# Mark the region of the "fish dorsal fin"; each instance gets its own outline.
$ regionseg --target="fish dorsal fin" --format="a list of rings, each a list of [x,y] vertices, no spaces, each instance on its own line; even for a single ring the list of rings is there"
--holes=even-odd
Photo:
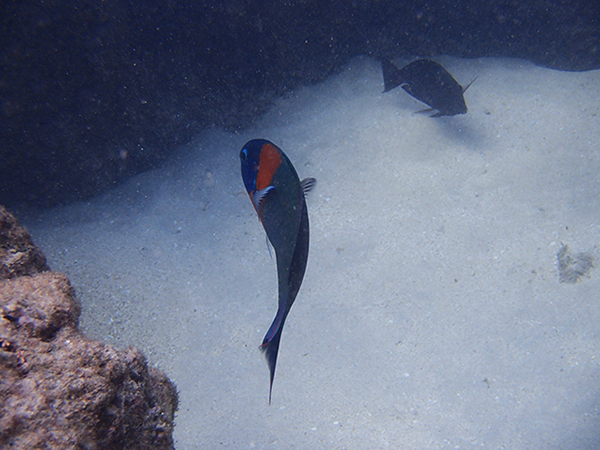
[[[469,87],[477,80],[478,76],[476,76],[467,86],[463,88],[463,95]]]
[[[275,189],[274,186],[269,186],[265,188],[258,191],[255,191],[252,195],[252,200],[257,211],[261,210],[260,209],[261,204],[264,200],[268,193]]]
[[[312,177],[308,177],[301,181],[301,186],[305,195],[309,193],[316,185],[317,181],[316,179]]]

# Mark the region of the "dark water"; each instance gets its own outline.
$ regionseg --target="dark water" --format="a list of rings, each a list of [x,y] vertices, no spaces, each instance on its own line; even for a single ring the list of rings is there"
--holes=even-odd
[[[88,198],[139,172],[160,166],[179,147],[207,127],[216,126],[235,131],[251,124],[267,111],[274,99],[296,87],[317,82],[340,70],[356,55],[383,56],[391,59],[448,55],[471,58],[497,56],[524,58],[544,66],[565,70],[587,70],[600,67],[600,11],[594,1],[582,0],[552,4],[544,1],[494,2],[463,0],[457,2],[333,1],[254,2],[250,1],[206,2],[148,1],[138,4],[126,1],[90,2],[5,1],[1,7],[0,59],[2,63],[0,125],[1,132],[0,203],[13,207],[24,203],[43,207]]]

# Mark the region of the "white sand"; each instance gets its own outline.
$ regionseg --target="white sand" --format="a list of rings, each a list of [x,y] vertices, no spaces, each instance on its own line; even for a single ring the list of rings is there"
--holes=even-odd
[[[433,449],[444,448],[535,449],[600,449],[600,269],[594,269],[576,284],[560,283],[556,256],[563,242],[575,253],[589,252],[600,266],[600,71],[573,73],[548,70],[520,60],[496,59],[466,60],[438,58],[463,85],[479,76],[467,93],[468,115],[435,119],[412,113],[425,107],[400,89],[382,95],[382,78],[378,62],[363,57],[323,84],[301,89],[281,102],[253,129],[238,135],[216,131],[206,132],[161,170],[140,175],[114,191],[88,202],[21,217],[55,270],[67,272],[83,303],[83,330],[118,346],[137,345],[178,384],[181,400],[175,435],[177,449]],[[245,141],[256,137],[271,139],[287,153],[301,177],[315,176],[319,183],[307,200],[312,234],[307,274],[283,334],[271,407],[268,403],[268,369],[258,347],[275,314],[277,305],[275,261],[270,258],[262,229],[242,185],[238,154]]]

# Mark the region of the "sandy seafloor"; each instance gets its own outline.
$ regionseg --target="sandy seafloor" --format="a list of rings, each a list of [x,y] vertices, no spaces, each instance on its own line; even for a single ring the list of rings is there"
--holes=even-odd
[[[600,449],[600,269],[593,269],[577,283],[560,283],[556,252],[565,244],[575,254],[583,252],[600,262],[600,71],[573,73],[549,70],[521,60],[497,59],[463,60],[437,57],[463,85],[478,77],[465,96],[470,111],[466,115],[434,119],[414,112],[425,107],[400,89],[383,95],[379,62],[366,58],[355,59],[343,72],[318,85],[299,89],[278,103],[252,129],[236,134],[215,130],[205,132],[161,169],[144,174],[92,201],[42,212],[22,212],[21,218],[47,256],[52,269],[67,273],[83,303],[82,326],[87,333],[121,347],[137,345],[177,383],[181,400],[175,434],[177,449],[441,449]],[[312,243],[306,277],[283,333],[271,407],[268,403],[268,369],[258,347],[276,312],[276,272],[263,231],[241,182],[239,152],[245,141],[257,137],[271,139],[287,153],[301,177],[315,176],[319,183],[308,199]]]

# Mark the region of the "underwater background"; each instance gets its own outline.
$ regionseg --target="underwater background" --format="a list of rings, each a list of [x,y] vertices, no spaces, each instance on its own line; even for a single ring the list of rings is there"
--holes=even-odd
[[[119,347],[136,345],[177,384],[181,398],[175,429],[176,448],[509,448],[592,449],[600,447],[599,421],[600,285],[597,269],[600,240],[600,98],[599,13],[595,2],[332,2],[225,2],[221,4],[168,2],[41,3],[28,1],[3,5],[0,202],[11,207],[45,253],[51,269],[67,273],[82,303],[82,330]],[[241,181],[239,151],[252,138],[270,139],[288,155],[301,178],[316,177],[317,185],[307,196],[311,241],[306,276],[284,329],[270,407],[268,370],[259,349],[277,306],[277,272],[263,230]],[[464,94],[469,111],[463,115],[434,118],[414,112],[427,107],[400,89],[384,94],[380,58],[387,57],[400,67],[421,56],[440,62],[463,87],[476,80]]]
[[[0,102],[0,152],[0,203],[13,207],[21,203],[40,206],[63,204],[93,196],[134,174],[157,167],[177,149],[206,128],[214,126],[233,131],[252,123],[270,108],[274,99],[300,86],[318,82],[343,69],[355,56],[365,55],[394,59],[449,55],[466,58],[491,57],[518,57],[552,69],[576,71],[600,68],[600,12],[596,2],[588,0],[415,1],[365,0],[321,2],[316,0],[276,1],[231,0],[224,2],[146,0],[142,3],[119,0],[97,2],[25,0],[0,4]]]

